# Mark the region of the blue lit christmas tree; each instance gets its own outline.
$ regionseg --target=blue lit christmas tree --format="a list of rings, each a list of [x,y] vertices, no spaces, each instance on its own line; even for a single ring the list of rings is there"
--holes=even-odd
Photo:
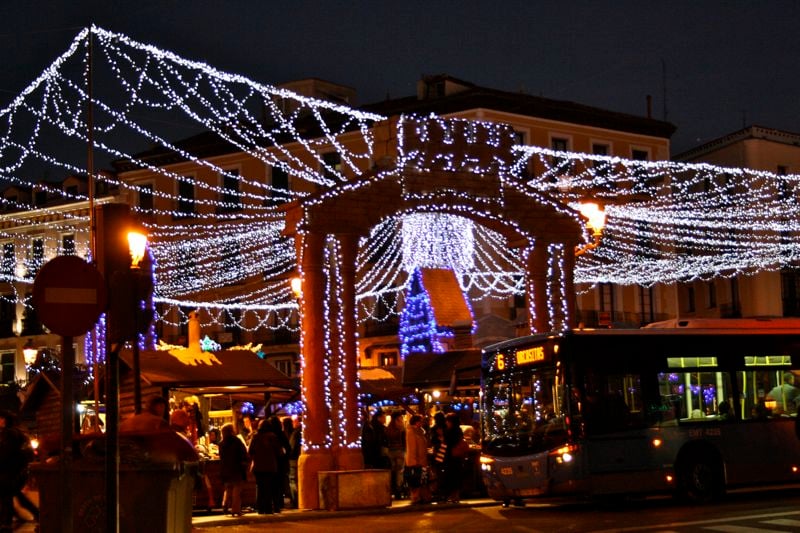
[[[430,298],[423,284],[421,269],[415,268],[405,298],[405,305],[400,317],[399,334],[401,345],[401,357],[405,358],[409,353],[444,353],[444,346],[440,339],[453,335],[449,330],[437,326]]]

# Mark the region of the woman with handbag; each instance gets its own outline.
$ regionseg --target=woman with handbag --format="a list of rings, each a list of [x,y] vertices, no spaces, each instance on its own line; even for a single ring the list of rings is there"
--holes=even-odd
[[[411,416],[406,433],[406,449],[404,473],[405,480],[410,490],[411,505],[430,503],[431,499],[428,483],[428,463],[427,450],[428,444],[426,435],[422,425],[423,419],[421,415],[416,414]]]

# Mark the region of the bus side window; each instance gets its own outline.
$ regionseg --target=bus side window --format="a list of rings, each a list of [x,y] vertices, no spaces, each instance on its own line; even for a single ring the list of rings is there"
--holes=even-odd
[[[583,412],[584,421],[587,432],[597,434],[622,430],[640,426],[643,420],[640,379],[638,375],[626,374],[624,375],[592,376],[586,386],[586,400]]]
[[[752,370],[736,373],[741,393],[742,418],[757,419],[786,416],[797,416],[798,404],[800,400],[800,390],[797,386],[800,382],[791,371],[785,369],[778,368],[766,370]]]
[[[709,419],[724,420],[732,418],[731,413],[732,400],[730,396],[732,388],[730,384],[729,374],[725,372],[709,371],[685,371],[659,374],[659,388],[661,396],[662,411],[661,424],[668,423],[674,420],[680,420],[692,422]]]

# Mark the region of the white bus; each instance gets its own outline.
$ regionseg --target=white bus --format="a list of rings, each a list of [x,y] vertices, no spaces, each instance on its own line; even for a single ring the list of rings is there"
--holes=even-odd
[[[800,441],[796,426],[800,389],[800,320],[784,319],[675,320],[636,330],[574,330],[562,333],[532,335],[489,346],[483,350],[481,414],[483,478],[490,496],[505,503],[522,504],[524,498],[549,495],[602,495],[668,492],[699,502],[721,497],[727,488],[800,481]]]

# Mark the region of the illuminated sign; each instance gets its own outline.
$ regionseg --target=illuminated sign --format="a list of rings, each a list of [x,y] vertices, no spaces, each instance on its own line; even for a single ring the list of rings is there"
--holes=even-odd
[[[512,354],[501,353],[497,353],[494,358],[493,366],[495,371],[503,371],[509,368],[509,363],[516,362],[514,366],[535,364],[543,362],[547,360],[546,346],[538,346],[517,351],[512,361]],[[553,349],[557,351],[557,344]]]
[[[519,365],[531,364],[544,361],[545,359],[545,351],[543,345],[523,350],[517,351],[516,356],[516,363]]]

